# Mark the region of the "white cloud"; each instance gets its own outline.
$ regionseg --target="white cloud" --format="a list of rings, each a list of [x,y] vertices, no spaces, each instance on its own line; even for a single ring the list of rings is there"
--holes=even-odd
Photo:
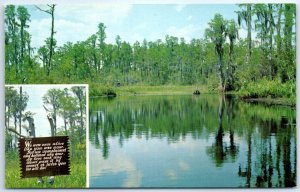
[[[86,25],[88,24],[78,22],[78,23],[62,19],[60,19],[56,21],[56,32],[57,30],[56,37],[57,41],[59,45],[62,44],[66,42],[66,40],[73,42],[75,42],[79,40],[81,41],[84,40],[93,33],[95,33],[96,29],[97,29],[97,25],[89,26]]]
[[[68,41],[74,42],[81,41],[86,39],[97,31],[97,26],[101,21],[107,25],[121,23],[128,15],[131,9],[132,5],[118,4],[98,4],[96,5],[72,5],[74,6],[59,5],[56,7],[55,14],[55,18],[54,27],[56,32],[55,37],[57,41],[58,46],[62,45]],[[43,45],[46,38],[50,36],[51,19],[49,14],[49,17],[37,18],[32,18],[29,31],[32,36],[32,41],[33,47],[37,48]],[[40,12],[41,15],[46,13]],[[106,35],[109,37],[109,34]]]
[[[49,25],[51,22],[51,20],[49,19],[42,19],[36,20],[38,19],[32,19],[31,23],[30,24],[29,32],[32,36],[32,46],[37,48],[38,47],[44,44],[45,39],[50,36],[50,30]]]
[[[116,22],[120,22],[128,16],[128,14],[132,7],[132,5],[124,4],[96,4],[92,5],[82,5],[66,6],[68,7],[63,6],[59,9],[57,10],[57,14],[59,17],[71,19],[76,21],[80,21],[84,23],[95,23],[104,22],[100,20],[105,20],[111,23],[111,22],[116,23]]]
[[[179,4],[175,6],[175,10],[178,12],[180,12],[187,6],[184,4]]]
[[[90,35],[96,31],[97,27],[98,26],[88,26],[84,23],[69,21],[71,20],[60,19],[56,19],[54,24],[55,26],[55,32],[56,32],[54,36],[57,41],[58,46],[62,45],[68,41],[75,42],[80,40],[84,40]],[[33,20],[31,23],[30,30],[30,34],[35,34],[33,35],[32,36],[32,45],[37,48],[45,44],[45,39],[49,37],[50,37],[50,33],[51,19],[49,18],[45,19]]]
[[[187,17],[188,22],[189,21],[193,18],[190,14],[188,17]]]
[[[201,28],[192,24],[190,24],[181,28],[178,28],[174,26],[169,27],[167,30],[167,34],[172,35],[170,36],[175,36],[181,38],[179,37],[184,37],[186,41],[190,41],[196,32],[200,34]]]

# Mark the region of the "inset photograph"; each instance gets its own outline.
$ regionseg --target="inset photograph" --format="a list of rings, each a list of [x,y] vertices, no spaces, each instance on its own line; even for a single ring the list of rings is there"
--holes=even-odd
[[[86,188],[86,145],[87,111],[88,85],[5,85],[5,184],[6,188]]]

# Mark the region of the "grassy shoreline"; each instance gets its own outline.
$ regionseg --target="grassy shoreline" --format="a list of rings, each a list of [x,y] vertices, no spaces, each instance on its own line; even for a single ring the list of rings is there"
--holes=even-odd
[[[98,86],[92,85],[90,92],[90,98],[103,97],[110,95],[110,93],[114,93],[113,97],[114,96],[119,96],[142,95],[192,95],[195,90],[199,90],[201,94],[219,94],[219,92],[214,90],[214,91],[208,89],[208,87],[204,85],[205,86],[187,85],[189,86],[179,85],[172,85],[154,86],[144,85],[122,86],[118,87],[106,86]],[[253,103],[264,103],[270,105],[282,105],[294,107],[296,106],[296,100],[292,98],[278,97],[272,98],[274,97],[246,97],[242,92],[238,91],[231,91],[224,94],[239,96],[238,97],[243,101]]]
[[[55,180],[53,185],[47,183],[47,176],[43,177],[45,183],[39,184],[37,182],[37,177],[27,178],[21,179],[20,167],[20,163],[19,156],[17,151],[10,152],[5,152],[5,188],[15,189],[44,188],[86,188],[86,164],[85,159],[70,159],[71,163],[70,175],[61,175],[55,176]]]
[[[122,86],[118,87],[112,86],[99,86],[91,85],[90,90],[90,96],[93,97],[112,95],[115,94],[119,96],[140,95],[186,95],[193,94],[194,90],[198,90],[202,93],[211,93],[206,86],[196,86],[190,85],[192,86],[171,85],[155,86],[144,85]]]

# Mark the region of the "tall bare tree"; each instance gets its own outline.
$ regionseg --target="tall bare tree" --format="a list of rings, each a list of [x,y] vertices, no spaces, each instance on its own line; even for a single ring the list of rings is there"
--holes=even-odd
[[[54,27],[54,18],[55,4],[50,4],[52,5],[47,5],[48,9],[43,9],[37,6],[35,7],[38,9],[50,15],[51,17],[51,32],[50,36],[49,53],[49,57],[47,65],[47,75],[49,76],[52,66],[52,58],[54,51],[54,43],[55,45],[54,36],[54,32],[55,34]]]

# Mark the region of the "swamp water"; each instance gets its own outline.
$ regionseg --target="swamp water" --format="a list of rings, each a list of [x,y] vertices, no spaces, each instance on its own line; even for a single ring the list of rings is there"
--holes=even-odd
[[[295,186],[296,178],[296,110],[289,107],[247,103],[232,97],[222,97],[218,95],[204,94],[198,96],[134,96],[111,98],[102,98],[90,99],[89,158],[89,180],[91,188],[150,187],[160,188],[165,187],[288,187]]]

